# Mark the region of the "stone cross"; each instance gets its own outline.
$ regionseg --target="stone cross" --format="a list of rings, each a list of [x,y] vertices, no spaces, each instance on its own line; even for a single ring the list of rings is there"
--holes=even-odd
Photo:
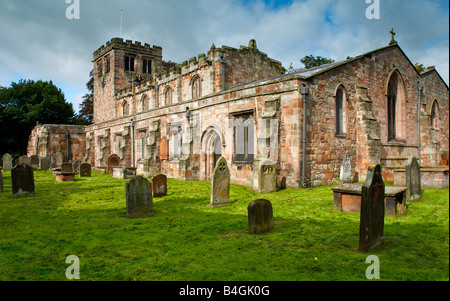
[[[158,174],[152,178],[153,197],[159,197],[166,196],[167,194],[167,179],[166,175],[162,174]]]
[[[389,44],[390,45],[395,44],[397,43],[394,38],[394,37],[396,34],[393,29],[393,27],[390,32],[391,36],[391,40]]]
[[[273,228],[273,211],[271,202],[265,199],[260,199],[253,201],[249,204],[247,210],[248,210],[248,214],[249,234],[257,234],[265,232]]]
[[[218,207],[225,206],[229,205],[230,176],[230,172],[227,165],[226,159],[222,155],[216,163],[216,166],[212,174],[211,185],[211,194],[210,203],[209,207]]]
[[[151,182],[150,182],[142,176],[138,175],[139,176],[134,177],[128,182],[126,184],[126,204],[127,218],[139,218],[146,217],[154,215],[153,210],[153,203]]]
[[[380,244],[382,239],[384,227],[385,201],[384,203],[385,195],[385,185],[382,177],[382,173],[380,164],[370,166],[367,173],[366,180],[362,188],[360,219],[359,242],[359,252],[367,252]]]
[[[406,200],[412,202],[419,200],[421,197],[421,173],[419,164],[418,160],[415,156],[411,156],[408,160],[405,170],[406,185],[407,187]]]
[[[24,164],[18,164],[11,170],[12,188],[13,196],[14,198],[21,197],[29,197],[35,195],[35,191],[34,178],[33,169],[31,166]]]

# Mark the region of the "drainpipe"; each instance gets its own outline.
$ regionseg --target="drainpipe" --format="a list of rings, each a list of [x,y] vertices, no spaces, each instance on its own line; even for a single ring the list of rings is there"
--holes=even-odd
[[[69,131],[66,131],[66,137],[67,153],[67,162],[71,161],[70,160],[70,144],[69,139],[70,141],[70,136]]]
[[[303,113],[303,120],[302,141],[302,153],[303,159],[302,157],[301,176],[301,180],[303,188],[307,188],[306,177],[306,142],[307,144],[306,130],[307,124],[306,126],[307,112],[307,96],[309,93],[309,88],[305,85],[303,84],[300,88],[300,94],[302,95]]]
[[[134,133],[135,125],[133,119],[131,121],[131,128],[132,144],[132,168],[135,168],[135,148]]]
[[[424,87],[420,84],[422,83],[418,82],[418,95],[419,93],[418,100],[418,159],[419,167],[421,164],[421,94],[423,93]]]

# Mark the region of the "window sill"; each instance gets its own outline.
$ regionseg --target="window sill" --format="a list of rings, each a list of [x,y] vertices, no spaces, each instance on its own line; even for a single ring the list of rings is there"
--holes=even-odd
[[[335,138],[342,139],[347,139],[347,135],[345,134],[335,134]]]

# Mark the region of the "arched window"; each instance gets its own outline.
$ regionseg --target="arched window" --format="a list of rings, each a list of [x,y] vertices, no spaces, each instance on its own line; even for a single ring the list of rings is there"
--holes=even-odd
[[[141,99],[141,110],[142,112],[150,110],[149,109],[149,103],[148,98],[146,94],[144,94]]]
[[[433,131],[434,135],[434,140],[437,142],[439,142],[440,138],[440,126],[439,109],[438,102],[435,100],[433,103],[431,111],[431,127]]]
[[[199,76],[197,75],[195,75],[192,79],[191,83],[192,87],[192,99],[195,99],[201,97],[201,80]]]
[[[164,94],[165,100],[165,105],[167,106],[172,104],[172,89],[169,87],[168,86],[165,90]]]
[[[129,114],[129,105],[127,101],[124,101],[122,105],[122,115],[124,116],[128,116]]]
[[[399,140],[406,140],[406,100],[405,91],[402,78],[397,70],[392,73],[392,74],[389,80],[387,90],[387,119],[388,141]]]
[[[347,130],[347,100],[346,93],[343,86],[342,85],[337,88],[335,96],[336,114],[336,135],[342,135],[346,134]]]

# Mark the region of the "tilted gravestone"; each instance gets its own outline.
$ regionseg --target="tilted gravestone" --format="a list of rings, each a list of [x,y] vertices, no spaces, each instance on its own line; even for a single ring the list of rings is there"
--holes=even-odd
[[[13,167],[13,159],[11,155],[7,153],[5,154],[4,154],[2,158],[3,164],[3,171],[11,171],[11,170]]]
[[[3,191],[3,175],[1,171],[0,172],[0,193],[4,192]]]
[[[380,244],[383,236],[385,208],[385,185],[382,177],[382,173],[380,164],[370,166],[367,173],[366,180],[362,188],[360,219],[359,242],[359,251],[363,252],[367,252]]]
[[[24,164],[18,164],[11,170],[12,186],[13,197],[25,197],[34,196],[35,194],[34,176],[32,167],[28,165]]]
[[[73,168],[72,166],[73,172],[74,172],[78,173],[79,171],[79,169],[81,162],[80,160],[77,160],[72,163]]]
[[[407,186],[406,200],[412,202],[419,200],[421,197],[421,173],[419,164],[417,158],[413,156],[408,159],[408,162],[405,169],[406,186]]]
[[[225,206],[229,205],[230,176],[230,172],[228,168],[226,159],[222,155],[216,163],[216,165],[212,174],[211,181],[211,194],[210,203],[209,207],[218,207]]]
[[[36,170],[39,170],[39,156],[35,155],[31,155],[29,159],[31,167]]]
[[[49,170],[50,168],[50,159],[47,157],[42,157],[44,158],[40,158],[40,170]]]
[[[257,172],[258,181],[257,186],[257,193],[266,193],[276,191],[277,184],[276,169],[276,162],[268,158],[267,158],[262,161],[261,162]]]
[[[348,151],[346,151],[344,158],[341,165],[340,172],[340,180],[344,183],[351,183],[352,181],[351,168],[351,164],[350,157]]]
[[[127,218],[138,218],[152,216],[153,214],[153,206],[152,191],[151,182],[150,182],[142,176],[138,175],[139,176],[134,177],[128,182],[126,184],[126,204]]]
[[[159,197],[166,196],[167,194],[167,179],[166,175],[162,174],[158,174],[152,178],[153,197]]]
[[[249,234],[257,234],[265,232],[270,230],[273,226],[273,211],[271,202],[265,199],[260,199],[252,201],[249,205],[247,209],[248,210],[248,214]]]
[[[87,163],[82,163],[79,168],[79,176],[82,177],[91,177],[91,164]]]

